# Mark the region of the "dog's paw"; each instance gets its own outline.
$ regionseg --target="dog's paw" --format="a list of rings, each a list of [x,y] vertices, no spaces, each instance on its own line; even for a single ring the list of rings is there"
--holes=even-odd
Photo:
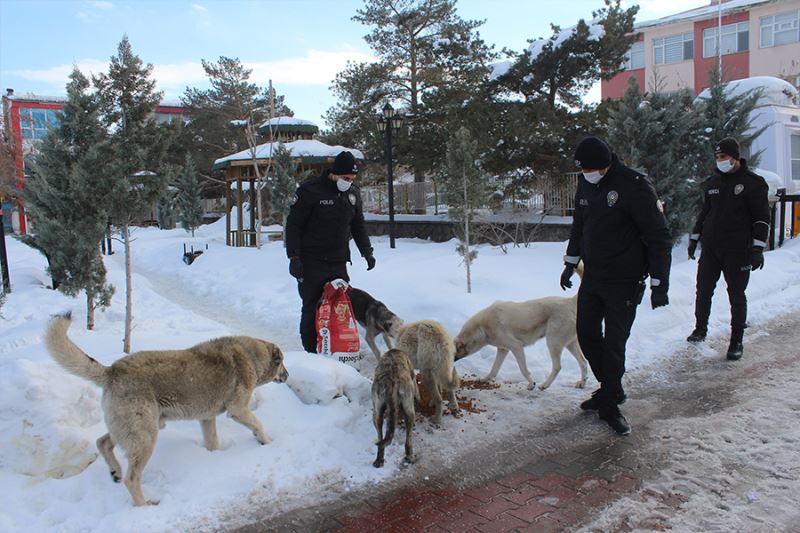
[[[384,460],[382,459],[376,459],[372,464],[375,468],[379,468],[383,467],[384,463]]]
[[[110,471],[110,474],[113,482],[118,483],[122,482],[121,481],[121,477],[115,470],[111,470],[113,471]]]
[[[256,439],[261,445],[265,445],[270,443],[273,440],[267,436],[268,435],[261,433],[263,434],[254,433],[254,435]]]
[[[416,462],[416,458],[415,454],[410,456],[405,456],[402,463],[402,466],[407,466],[415,463]]]
[[[491,375],[488,375],[481,377],[478,378],[477,381],[482,382],[492,382],[494,378],[494,376],[490,374]]]
[[[527,389],[529,390],[533,390],[536,389],[536,383],[534,382],[529,382]],[[545,390],[547,387],[543,385],[540,385],[538,388],[541,390]]]
[[[585,388],[586,381],[587,380],[583,379],[576,382],[575,387],[578,388],[582,389]]]
[[[149,499],[147,500],[146,501],[147,505],[151,505],[156,506],[154,505],[159,505],[160,501],[161,500]]]

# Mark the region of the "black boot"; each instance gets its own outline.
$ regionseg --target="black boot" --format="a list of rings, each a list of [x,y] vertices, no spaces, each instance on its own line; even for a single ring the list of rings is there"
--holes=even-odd
[[[693,331],[686,339],[688,342],[695,343],[702,342],[705,340],[707,333],[707,329],[697,326]]]
[[[623,436],[631,434],[631,427],[616,405],[606,406],[601,407],[598,413],[600,419],[605,421],[616,433]]]
[[[605,400],[605,393],[602,387],[599,389],[594,391],[589,399],[585,400],[580,405],[581,410],[598,410],[603,404],[607,403]],[[621,387],[619,387],[615,395],[617,405],[622,404],[626,401],[627,397]]]
[[[743,354],[743,346],[742,342],[743,336],[743,329],[734,329],[732,332],[730,342],[726,356],[728,360],[735,361],[741,359]]]

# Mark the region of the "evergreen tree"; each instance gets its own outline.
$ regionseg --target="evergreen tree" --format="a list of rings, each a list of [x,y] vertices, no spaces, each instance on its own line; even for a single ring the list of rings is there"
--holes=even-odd
[[[108,284],[100,249],[108,215],[105,202],[108,192],[103,176],[104,163],[101,150],[106,136],[99,119],[99,103],[96,95],[87,92],[89,85],[87,78],[75,67],[67,85],[67,101],[62,111],[59,126],[48,134],[42,142],[34,163],[34,171],[27,183],[26,196],[30,215],[34,222],[34,246],[40,249],[47,257],[55,288],[72,297],[85,290],[87,305],[87,329],[93,329],[95,308],[109,306],[114,289]]]
[[[471,294],[471,265],[477,256],[477,251],[470,249],[470,233],[474,209],[481,204],[485,195],[486,187],[486,179],[485,175],[476,164],[476,153],[477,143],[468,129],[462,126],[447,142],[447,173],[444,180],[445,193],[449,210],[449,218],[456,223],[459,244],[456,251],[462,256],[466,268],[467,282],[467,292]]]
[[[178,190],[175,186],[168,186],[159,198],[157,202],[157,219],[159,228],[166,230],[173,229],[176,227],[178,219],[178,208],[177,204]]]
[[[178,218],[184,230],[190,231],[193,238],[195,230],[202,224],[203,209],[200,186],[196,169],[192,157],[187,154],[185,163],[179,175],[177,186],[177,199]]]
[[[748,153],[754,140],[767,129],[767,125],[755,130],[751,130],[752,118],[751,114],[756,109],[763,94],[763,89],[752,89],[740,94],[734,95],[730,94],[730,84],[724,80],[716,68],[711,71],[708,96],[698,98],[698,105],[703,115],[709,140],[704,153],[705,168],[710,169],[715,168],[715,159],[713,151],[713,144],[725,137],[733,137],[737,139],[743,153]],[[748,158],[748,166],[757,168],[760,158],[761,150]]]
[[[365,0],[365,6],[352,19],[372,28],[365,39],[378,60],[373,63],[352,63],[336,77],[332,88],[339,100],[338,104],[327,112],[327,122],[333,125],[332,137],[336,142],[363,149],[366,153],[381,154],[383,150],[383,137],[375,128],[375,119],[386,101],[390,101],[403,112],[414,116],[414,135],[399,134],[397,138],[396,158],[412,168],[416,181],[422,182],[430,171],[443,168],[447,131],[455,131],[474,99],[480,100],[494,54],[476,32],[482,22],[462,19],[456,14],[456,0]]]
[[[677,241],[690,227],[695,218],[699,176],[703,176],[704,159],[702,154],[707,147],[703,116],[693,106],[693,95],[686,89],[668,93],[658,92],[642,94],[636,79],[631,77],[628,88],[616,109],[611,112],[609,126],[609,143],[620,158],[627,164],[646,174],[653,183],[661,201],[673,241]]]
[[[130,353],[133,312],[132,306],[131,238],[130,227],[147,210],[151,209],[166,187],[165,173],[157,174],[166,149],[165,141],[166,133],[157,127],[150,117],[163,95],[155,90],[155,81],[151,77],[153,64],[144,65],[134,53],[126,35],[119,44],[117,54],[111,58],[108,74],[101,74],[93,79],[100,100],[104,125],[111,132],[106,157],[110,163],[107,178],[113,189],[108,197],[111,220],[121,231],[125,250],[126,280],[126,320],[123,352]]]
[[[299,182],[303,181],[308,175],[310,171],[299,172],[298,166],[291,154],[284,144],[280,143],[278,148],[273,157],[275,171],[267,176],[267,185],[271,193],[273,212],[280,215],[281,224],[285,231],[286,219]]]

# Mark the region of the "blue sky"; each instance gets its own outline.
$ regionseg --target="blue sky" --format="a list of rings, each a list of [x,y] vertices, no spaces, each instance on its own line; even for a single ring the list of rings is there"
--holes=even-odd
[[[122,35],[127,33],[135,51],[144,61],[155,65],[155,76],[167,99],[177,100],[187,86],[206,86],[199,59],[215,60],[222,55],[239,58],[254,71],[253,80],[266,86],[270,78],[297,116],[323,124],[322,114],[336,102],[329,89],[332,78],[349,61],[368,61],[372,54],[363,39],[369,29],[351,20],[363,0],[160,0],[0,0],[0,89],[13,88],[19,94],[30,92],[51,95],[64,95],[64,85],[74,62],[85,72],[103,72]],[[550,36],[549,22],[568,27],[601,6],[603,0],[459,0],[458,13],[462,18],[487,20],[480,30],[481,36],[498,50],[506,47],[518,52],[527,46],[527,39]],[[707,4],[709,0],[641,0],[639,20],[651,19]]]

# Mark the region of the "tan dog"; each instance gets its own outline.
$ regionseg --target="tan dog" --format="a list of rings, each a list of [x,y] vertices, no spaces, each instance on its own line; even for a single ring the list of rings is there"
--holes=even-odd
[[[218,448],[216,416],[226,411],[235,420],[250,429],[260,444],[267,444],[270,440],[259,421],[249,408],[248,403],[256,386],[272,381],[283,382],[288,378],[281,351],[276,345],[256,338],[240,336],[222,337],[182,350],[158,350],[137,352],[121,358],[108,367],[99,363],[84,352],[68,338],[67,331],[71,322],[70,315],[55,317],[48,326],[45,339],[47,347],[54,359],[69,372],[93,382],[103,388],[102,407],[109,432],[97,440],[98,449],[108,464],[113,481],[121,481],[122,469],[113,452],[114,445],[119,445],[126,453],[129,468],[124,480],[136,506],[158,504],[157,500],[146,500],[141,489],[141,474],[154,449],[158,432],[166,420],[195,419],[200,421],[206,449],[211,450]]]
[[[581,379],[575,384],[579,388],[584,388],[587,377],[587,362],[578,344],[576,330],[577,294],[572,298],[556,297],[546,297],[523,302],[497,301],[477,313],[466,322],[454,340],[456,348],[456,360],[474,353],[488,345],[497,346],[497,351],[494,363],[489,373],[481,380],[490,381],[495,378],[509,351],[515,356],[521,372],[529,384],[528,389],[533,389],[536,384],[527,367],[524,348],[545,336],[552,363],[551,373],[539,388],[543,390],[549,387],[561,369],[561,352],[566,347],[580,365]]]
[[[460,379],[454,367],[455,347],[452,340],[442,325],[438,322],[430,320],[424,320],[407,324],[401,327],[398,334],[396,348],[406,353],[414,366],[420,370],[420,375],[430,394],[434,408],[433,424],[441,424],[443,408],[442,403],[442,390],[448,395],[450,412],[454,414],[461,413],[456,399],[455,390],[460,387]]]
[[[392,442],[397,422],[398,413],[402,412],[406,429],[405,452],[404,462],[409,464],[414,462],[412,443],[412,433],[415,417],[414,402],[420,399],[413,366],[405,353],[396,349],[390,349],[380,357],[374,375],[372,387],[373,413],[373,420],[377,433],[377,442],[378,450],[376,460],[372,463],[376,468],[384,465],[384,448]],[[386,434],[384,438],[383,431],[384,419],[388,416]]]

